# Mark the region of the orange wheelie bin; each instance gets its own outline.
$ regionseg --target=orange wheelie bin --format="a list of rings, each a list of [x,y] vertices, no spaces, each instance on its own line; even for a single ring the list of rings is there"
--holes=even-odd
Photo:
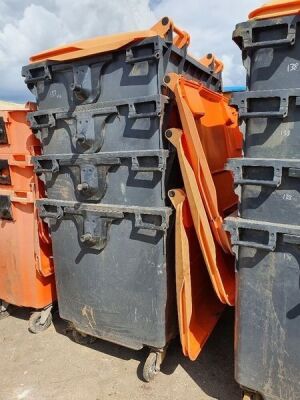
[[[12,305],[31,308],[35,310],[31,315],[29,322],[29,330],[33,333],[38,333],[48,328],[52,320],[51,310],[56,297],[52,255],[50,238],[45,224],[38,219],[34,201],[44,195],[41,183],[35,179],[31,162],[31,156],[39,154],[40,148],[39,143],[32,133],[27,123],[27,113],[36,109],[34,105],[29,103],[24,106],[11,105],[7,103],[0,103],[0,110],[0,245],[0,319],[9,315]]]

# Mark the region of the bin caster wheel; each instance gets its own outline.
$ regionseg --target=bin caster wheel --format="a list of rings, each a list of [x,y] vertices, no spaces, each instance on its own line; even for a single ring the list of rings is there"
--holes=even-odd
[[[32,313],[29,320],[29,324],[28,328],[31,333],[36,334],[40,333],[44,331],[49,328],[52,322],[52,318],[51,309],[50,311],[44,310],[40,311],[37,311]],[[43,315],[44,312],[47,312],[47,315]]]
[[[162,352],[156,351],[151,351],[146,360],[143,370],[143,377],[146,382],[151,382],[160,371],[160,368],[165,356],[165,350]]]
[[[9,304],[5,302],[0,300],[0,320],[4,319],[10,316],[9,305]]]
[[[257,393],[247,392],[248,391],[243,391],[242,394],[242,400],[261,400],[261,396]]]
[[[74,341],[75,342],[82,345],[90,345],[94,343],[97,339],[96,338],[86,334],[80,332],[73,328],[72,331],[72,337]]]

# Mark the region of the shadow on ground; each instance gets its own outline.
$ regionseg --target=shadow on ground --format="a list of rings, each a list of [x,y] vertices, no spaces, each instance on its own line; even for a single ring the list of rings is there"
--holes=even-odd
[[[233,309],[228,309],[223,315],[201,354],[195,362],[189,361],[182,353],[179,339],[174,340],[170,345],[168,351],[167,356],[163,364],[161,374],[170,375],[175,371],[178,366],[181,366],[199,387],[210,397],[220,400],[240,400],[240,391],[238,386],[234,380],[234,360],[233,341],[234,313]],[[148,354],[147,348],[140,351],[134,351],[102,340],[99,340],[86,346],[94,350],[122,360],[128,360],[133,359],[139,361],[139,366],[137,370],[137,374],[140,380],[142,380],[142,371],[144,362]],[[68,336],[72,340],[68,331],[68,324],[59,318],[57,310],[53,317],[54,326],[57,333]],[[30,315],[30,310],[14,308],[12,311],[12,317],[28,320]]]

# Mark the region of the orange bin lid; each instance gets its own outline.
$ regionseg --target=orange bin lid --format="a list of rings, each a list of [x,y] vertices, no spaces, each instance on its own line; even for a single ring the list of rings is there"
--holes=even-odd
[[[300,0],[274,0],[269,2],[268,2],[263,5],[259,8],[253,11],[249,15],[249,19],[266,19],[279,17],[298,14],[300,13]]]
[[[101,36],[64,45],[38,53],[30,57],[31,63],[34,63],[47,60],[63,62],[81,58],[96,54],[114,51],[136,41],[152,37],[159,36],[164,39],[171,29],[176,35],[173,40],[173,42],[177,47],[181,48],[190,43],[190,37],[188,33],[178,28],[169,17],[164,17],[148,30],[134,32],[130,32],[105,36]]]

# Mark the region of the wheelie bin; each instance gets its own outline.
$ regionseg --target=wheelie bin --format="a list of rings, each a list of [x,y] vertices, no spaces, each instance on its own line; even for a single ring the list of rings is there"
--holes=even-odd
[[[233,38],[243,51],[243,58],[247,71],[247,81],[248,91],[233,95],[232,103],[238,107],[240,118],[246,122],[244,152],[245,158],[231,160],[227,167],[233,172],[235,184],[240,187],[240,197],[239,216],[227,218],[226,225],[237,253],[237,285],[238,289],[236,313],[236,347],[235,364],[236,378],[242,387],[244,399],[286,400],[299,398],[300,388],[300,354],[298,350],[300,330],[299,315],[299,295],[300,229],[299,196],[300,159],[298,131],[299,119],[299,91],[300,1],[273,1],[250,13],[250,21],[237,25]]]
[[[47,226],[38,217],[35,205],[35,200],[43,195],[42,186],[36,179],[33,172],[33,166],[30,160],[34,154],[39,154],[40,145],[27,124],[27,114],[35,109],[34,104],[27,104],[26,107],[0,103],[0,164],[1,168],[0,187],[0,218],[1,222],[0,251],[0,319],[8,316],[13,306],[28,307],[36,310],[31,315],[29,322],[29,330],[33,333],[38,333],[48,328],[52,322],[51,309],[56,297],[51,244]]]
[[[174,269],[174,217],[167,193],[171,186],[178,185],[181,178],[175,155],[163,133],[178,118],[173,99],[165,94],[164,77],[167,72],[178,72],[202,82],[208,87],[221,91],[222,64],[214,57],[210,55],[198,61],[187,54],[190,39],[187,33],[178,29],[167,16],[149,30],[145,31],[92,39],[63,46],[31,57],[31,63],[22,69],[25,82],[37,99],[38,110],[29,115],[29,123],[42,145],[42,154],[33,158],[35,172],[45,184],[48,198],[36,201],[40,217],[49,224],[51,230],[60,316],[73,324],[75,340],[81,341],[77,332],[117,343],[133,349],[150,348],[150,354],[144,366],[144,380],[151,381],[159,370],[169,341],[177,334],[176,301]]]

